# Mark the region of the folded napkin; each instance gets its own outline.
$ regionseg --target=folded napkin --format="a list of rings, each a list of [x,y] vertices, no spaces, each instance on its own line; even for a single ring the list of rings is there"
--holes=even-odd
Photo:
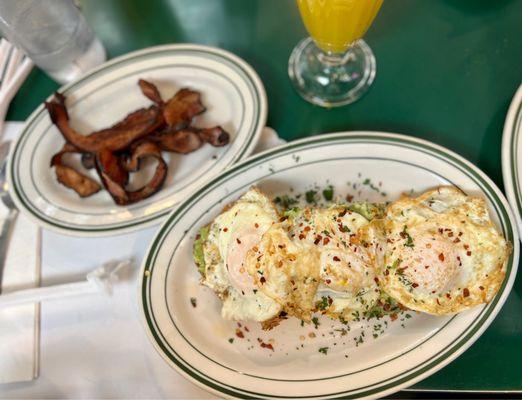
[[[5,383],[28,381],[38,377],[39,330],[40,313],[39,304],[25,304],[6,308],[0,310],[0,384]],[[2,293],[32,287],[38,286],[40,278],[40,231],[38,227],[22,215],[18,214],[13,230],[7,253],[2,282]],[[20,130],[23,124],[10,122],[5,124],[3,140],[12,140]],[[0,227],[7,213],[7,209],[1,203],[0,208]]]

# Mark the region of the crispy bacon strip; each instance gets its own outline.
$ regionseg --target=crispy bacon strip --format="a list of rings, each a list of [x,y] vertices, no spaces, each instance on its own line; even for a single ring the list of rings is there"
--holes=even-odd
[[[131,204],[151,196],[161,188],[165,180],[167,173],[167,166],[161,155],[161,151],[158,146],[150,142],[144,141],[134,148],[129,161],[130,164],[129,169],[133,169],[131,167],[138,166],[140,160],[146,157],[153,157],[157,159],[158,163],[154,175],[148,183],[143,187],[135,191],[127,191],[124,186],[113,180],[108,172],[103,170],[103,165],[98,155],[96,166],[99,174],[105,187],[118,205],[126,205]]]
[[[69,188],[73,189],[80,197],[87,197],[92,195],[101,190],[101,185],[86,175],[80,173],[71,167],[63,164],[63,156],[68,153],[77,153],[78,151],[75,147],[67,143],[66,143],[60,152],[52,156],[51,165],[55,167],[55,171],[58,182]]]
[[[119,185],[123,187],[128,183],[129,178],[129,174],[127,170],[124,166],[119,157],[114,153],[108,150],[104,149],[96,153],[96,159],[102,171],[114,182]]]
[[[80,150],[84,152],[96,153],[103,149],[111,151],[116,151],[125,149],[134,141],[148,134],[161,126],[164,122],[161,114],[158,108],[154,106],[134,112],[127,117],[121,122],[110,128],[95,132],[87,136],[81,134],[74,130],[69,124],[69,118],[67,110],[65,106],[65,97],[59,93],[55,93],[55,98],[45,104],[52,121],[58,128],[66,140]]]
[[[216,147],[221,147],[227,145],[230,141],[230,137],[229,133],[224,130],[221,126],[215,126],[217,127],[197,129],[198,136],[204,141]]]
[[[162,106],[164,103],[159,92],[159,91],[155,85],[143,79],[139,79],[138,83],[143,94],[153,102],[159,106]]]
[[[184,154],[192,152],[198,149],[206,142],[216,147],[220,147],[229,143],[230,139],[230,135],[219,126],[211,128],[196,128],[190,127],[179,130],[167,129],[150,137],[150,139],[158,143],[162,150]]]
[[[200,148],[204,143],[197,133],[194,129],[187,128],[180,130],[169,130],[151,138],[157,142],[161,149],[167,151],[184,154],[192,152]]]
[[[176,93],[173,97],[166,102],[163,108],[163,116],[165,121],[169,127],[176,130],[185,128],[190,125],[190,123],[195,116],[204,112],[206,109],[201,102],[201,96],[199,92],[184,88]]]

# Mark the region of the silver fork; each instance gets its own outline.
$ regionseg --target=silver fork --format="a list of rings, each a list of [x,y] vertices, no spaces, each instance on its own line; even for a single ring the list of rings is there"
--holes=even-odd
[[[0,295],[2,292],[2,281],[3,273],[8,246],[13,229],[14,223],[18,214],[18,210],[14,204],[8,192],[8,186],[6,178],[7,162],[7,156],[9,152],[10,142],[3,142],[0,146],[0,199],[9,212],[3,221],[0,232]]]

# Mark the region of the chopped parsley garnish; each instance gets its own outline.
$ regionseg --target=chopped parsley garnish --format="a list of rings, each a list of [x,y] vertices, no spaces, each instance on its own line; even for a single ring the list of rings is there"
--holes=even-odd
[[[327,355],[327,353],[329,349],[329,347],[322,347],[318,349],[319,352],[325,354],[323,355]]]
[[[346,233],[350,232],[351,231],[349,227],[345,225],[341,225],[340,228],[341,232]]]
[[[329,302],[327,297],[323,296],[322,296],[321,300],[317,302],[317,304],[316,305],[319,310],[326,310],[329,306]]]
[[[390,267],[389,265],[385,268],[390,269],[396,269],[402,261],[401,259],[396,259]]]
[[[407,231],[407,227],[405,224],[403,230],[401,233],[401,237],[406,238],[406,242],[405,242],[404,246],[407,247],[413,248],[414,246],[413,240],[409,233]]]
[[[315,329],[317,329],[320,324],[317,317],[313,317],[312,319],[312,323],[314,324]]]
[[[233,343],[234,339],[233,338],[229,338],[228,341],[229,343]]]
[[[332,185],[330,185],[322,191],[323,197],[328,201],[332,201],[334,192],[334,189]]]
[[[298,202],[296,199],[292,198],[287,195],[281,195],[283,196],[279,196],[274,199],[274,203],[281,205],[282,209],[287,209]]]
[[[304,321],[302,319],[300,322],[301,327],[305,326],[304,325]]]
[[[306,202],[310,204],[311,203],[316,203],[316,196],[317,192],[314,190],[310,190],[306,192],[305,195]]]

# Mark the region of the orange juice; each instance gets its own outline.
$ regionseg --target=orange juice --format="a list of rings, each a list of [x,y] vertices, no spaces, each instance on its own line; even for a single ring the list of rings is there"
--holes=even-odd
[[[352,43],[363,36],[373,21],[382,4],[383,0],[297,0],[299,8],[304,24],[310,35],[321,49],[326,52],[339,53],[345,52]]]

